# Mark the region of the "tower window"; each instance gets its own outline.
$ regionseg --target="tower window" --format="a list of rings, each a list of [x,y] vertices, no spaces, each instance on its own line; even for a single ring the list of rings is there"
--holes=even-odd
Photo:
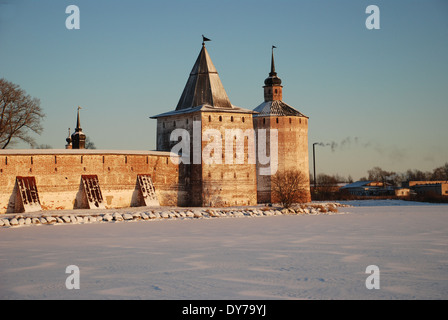
[[[275,88],[275,94],[279,93],[278,92],[277,88],[276,90]]]
[[[222,122],[222,116],[219,116],[219,121]]]
[[[299,119],[299,124],[301,124],[301,119]]]
[[[242,122],[244,123],[245,122],[245,118],[243,116],[242,118]]]
[[[276,123],[278,124],[279,123],[279,119],[277,117],[276,119]]]
[[[290,117],[289,119],[289,123],[291,124],[292,123],[292,119]]]
[[[266,119],[264,117],[263,119],[263,124],[267,123],[266,122]]]
[[[232,115],[231,117],[231,122],[235,121],[234,120],[234,117]]]
[[[174,121],[173,124],[174,127],[176,127],[176,121]]]
[[[211,122],[211,116],[209,114],[208,121]]]
[[[189,120],[187,118],[186,120],[186,124],[189,124]]]

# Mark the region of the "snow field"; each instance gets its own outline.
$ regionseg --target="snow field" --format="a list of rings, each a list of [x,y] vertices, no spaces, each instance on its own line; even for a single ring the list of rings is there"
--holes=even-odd
[[[217,210],[216,214],[227,216],[194,218],[194,209],[190,211],[177,209],[156,211],[161,218],[133,220],[142,213],[141,209],[107,212],[113,219],[116,212],[122,217],[122,221],[100,222],[58,223],[37,227],[3,227],[0,231],[0,299],[144,299],[207,300],[258,299],[448,299],[448,206],[392,202],[379,205],[364,203],[360,206],[340,207],[337,214],[262,214],[258,210],[245,218],[230,218],[232,212],[238,209]],[[71,265],[79,266],[80,273],[80,290],[68,290],[65,284],[67,277],[66,268]],[[367,289],[365,283],[368,276],[365,268],[374,264],[380,269],[380,289]],[[161,212],[166,212],[169,218],[162,218]]]

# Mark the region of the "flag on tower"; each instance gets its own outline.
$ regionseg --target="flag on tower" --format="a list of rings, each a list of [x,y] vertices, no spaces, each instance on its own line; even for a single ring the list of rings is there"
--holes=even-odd
[[[203,43],[203,46],[206,41],[211,41],[211,40],[203,35],[202,34],[203,41],[202,45]]]

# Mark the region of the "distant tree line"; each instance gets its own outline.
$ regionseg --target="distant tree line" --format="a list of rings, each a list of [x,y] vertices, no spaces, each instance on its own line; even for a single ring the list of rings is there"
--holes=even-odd
[[[376,181],[385,182],[393,186],[401,186],[403,182],[414,181],[448,181],[448,162],[445,164],[430,171],[423,171],[416,169],[413,170],[409,169],[402,173],[396,173],[398,172],[384,170],[379,167],[375,167],[367,171],[367,176],[361,177],[358,181]],[[338,174],[331,175],[323,173],[316,176],[316,185],[322,187],[336,186],[340,184],[345,184],[354,182],[350,175],[346,178]],[[314,179],[311,173],[310,176],[310,180],[313,184]]]
[[[384,170],[379,167],[375,167],[368,171],[368,176],[360,179],[360,180],[365,181],[373,180],[377,181],[386,182],[394,186],[401,186],[402,182],[413,181],[448,181],[448,162],[443,165],[432,170],[424,172],[420,170],[413,170],[409,169],[403,173],[397,173],[392,171],[388,171]]]
[[[360,181],[379,181],[389,185],[399,187],[403,185],[403,183],[411,181],[448,181],[448,162],[443,165],[432,170],[424,172],[420,170],[412,170],[410,169],[402,173],[398,173],[391,171],[384,170],[379,167],[375,167],[367,171],[367,176],[360,178]],[[358,197],[349,194],[346,190],[339,190],[339,186],[342,184],[352,183],[353,181],[350,175],[347,179],[337,174],[336,175],[320,174],[316,176],[316,189],[312,183],[311,187],[313,200],[352,200]],[[439,202],[446,202],[448,198],[446,196],[428,195],[420,196],[422,195],[414,196],[409,197],[409,200]],[[310,176],[310,181],[313,181],[312,176]]]

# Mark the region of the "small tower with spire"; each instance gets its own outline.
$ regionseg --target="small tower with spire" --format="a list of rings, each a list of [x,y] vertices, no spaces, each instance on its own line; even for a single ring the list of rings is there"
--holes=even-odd
[[[271,70],[267,79],[265,79],[264,94],[265,102],[277,100],[282,100],[282,90],[283,86],[281,85],[282,81],[277,75],[275,69],[274,54],[274,50],[275,46],[272,46]]]
[[[72,139],[70,135],[70,127],[68,130],[68,137],[66,139],[67,145],[66,143],[65,149],[72,149]]]
[[[82,108],[78,106],[77,115],[77,121],[75,131],[71,136],[72,144],[72,149],[85,149],[85,146],[86,136],[82,131],[82,129],[80,123],[80,119],[79,110]]]

